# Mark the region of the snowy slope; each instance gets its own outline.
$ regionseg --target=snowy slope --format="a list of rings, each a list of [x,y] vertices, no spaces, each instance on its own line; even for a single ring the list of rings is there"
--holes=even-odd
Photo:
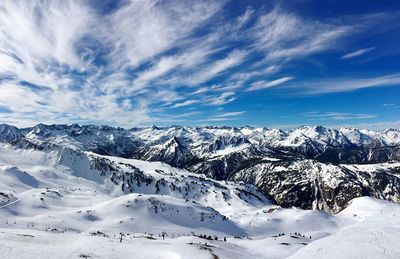
[[[337,216],[339,217],[355,219],[360,222],[341,229],[332,235],[316,241],[301,249],[289,258],[293,259],[302,258],[346,258],[352,259],[361,258],[365,259],[386,258],[399,258],[400,254],[400,249],[399,245],[400,238],[399,234],[400,230],[400,206],[389,202],[375,200],[368,197],[355,198],[348,207]]]
[[[363,234],[371,225],[361,226],[366,222],[384,230],[377,242],[387,250],[376,249],[375,254],[387,251],[389,256],[400,255],[392,245],[395,240],[387,225],[392,215],[397,215],[398,205],[383,203],[369,198],[365,204],[358,199],[338,215],[331,215],[321,211],[284,208],[273,204],[254,186],[240,182],[218,181],[160,162],[152,162],[108,156],[66,148],[43,151],[32,149],[20,149],[8,144],[0,144],[0,258],[7,258],[64,258],[264,258],[282,258],[312,253],[331,238],[345,234],[346,229],[357,228],[349,242],[362,238],[357,233]],[[124,235],[122,244],[119,239],[121,231]]]

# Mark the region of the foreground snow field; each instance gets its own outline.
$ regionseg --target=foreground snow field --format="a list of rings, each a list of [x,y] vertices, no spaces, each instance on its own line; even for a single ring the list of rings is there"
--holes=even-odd
[[[337,215],[330,215],[324,212],[292,208],[284,209],[273,204],[254,187],[240,182],[217,181],[158,162],[150,162],[97,155],[89,152],[83,153],[65,149],[42,151],[15,148],[6,144],[0,144],[0,258],[288,258],[400,258],[400,234],[400,205],[365,197],[354,199],[348,207]]]

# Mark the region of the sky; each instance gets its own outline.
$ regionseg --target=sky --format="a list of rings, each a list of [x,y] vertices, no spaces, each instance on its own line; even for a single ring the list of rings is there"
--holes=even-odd
[[[0,2],[0,122],[23,127],[40,123],[91,124],[130,127],[154,125],[164,126],[173,125],[201,126],[206,125],[250,126],[276,128],[290,128],[302,125],[322,125],[330,127],[348,126],[375,129],[400,128],[400,0],[326,0],[260,1],[254,0],[208,1],[182,0],[178,1],[128,0],[53,0],[49,1],[27,0],[6,0]]]

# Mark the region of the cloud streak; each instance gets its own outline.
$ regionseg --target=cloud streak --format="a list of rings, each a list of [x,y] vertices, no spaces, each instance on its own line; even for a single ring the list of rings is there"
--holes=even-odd
[[[198,103],[198,101],[196,100],[188,100],[183,102],[177,103],[174,105],[172,106],[175,108],[189,106],[193,104]]]
[[[400,74],[390,74],[388,75],[380,76],[376,77],[362,78],[355,78],[349,79],[345,78],[339,79],[328,79],[321,81],[315,82],[304,82],[292,85],[291,87],[294,88],[302,89],[303,93],[307,95],[312,94],[323,94],[341,92],[348,92],[366,88],[380,87],[391,86],[400,86]]]
[[[246,91],[253,91],[260,90],[264,89],[269,88],[283,84],[293,79],[293,77],[284,77],[270,81],[258,81],[254,83],[248,88],[247,87]]]
[[[298,115],[312,119],[317,120],[343,120],[364,119],[368,119],[375,118],[378,116],[374,114],[359,114],[353,113],[333,112],[326,112],[310,111],[312,112],[301,113]]]
[[[361,56],[374,50],[375,48],[373,47],[369,47],[371,48],[365,48],[354,51],[346,54],[341,57],[343,59],[350,59],[356,57]]]

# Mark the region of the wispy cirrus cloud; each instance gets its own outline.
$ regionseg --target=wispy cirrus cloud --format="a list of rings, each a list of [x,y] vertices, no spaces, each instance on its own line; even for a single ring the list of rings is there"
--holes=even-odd
[[[252,84],[248,89],[247,87],[246,91],[253,91],[260,90],[264,89],[269,88],[283,84],[293,79],[293,77],[284,77],[270,81],[259,81],[252,83]]]
[[[246,111],[239,111],[235,112],[229,112],[218,114],[212,117],[217,118],[232,117],[242,115],[246,113]]]
[[[383,107],[393,109],[400,108],[400,105],[397,105],[393,103],[387,103],[382,105]]]
[[[172,106],[175,108],[187,106],[200,102],[197,100],[188,100],[183,102],[177,103],[174,105]]]
[[[391,74],[387,75],[375,77],[355,78],[347,79],[349,78],[343,78],[327,79],[318,81],[314,81],[302,82],[294,84],[290,87],[302,89],[302,93],[306,95],[313,94],[322,94],[340,92],[346,92],[353,91],[366,88],[378,87],[391,86],[396,86],[400,85],[400,74]]]
[[[227,70],[240,64],[241,64],[246,57],[247,53],[248,52],[236,50],[231,52],[225,57],[214,62],[209,65],[203,70],[193,76],[189,77],[188,84],[191,85],[197,85],[203,83]]]
[[[213,116],[207,118],[207,121],[212,122],[218,122],[231,121],[239,119],[241,116],[242,115],[246,113],[246,111],[234,111],[236,112],[231,112],[219,113]]]
[[[375,114],[367,114],[353,113],[333,112],[326,112],[312,111],[310,112],[301,113],[298,115],[312,119],[319,120],[345,120],[364,119],[368,119],[375,118],[378,116]]]
[[[375,48],[373,47],[369,47],[371,48],[365,48],[354,51],[346,54],[341,57],[343,59],[348,59],[356,57],[361,56],[374,50]]]
[[[121,65],[126,65],[126,60],[129,65],[136,66],[147,60],[152,58],[168,49],[176,47],[184,42],[187,36],[200,26],[219,11],[220,11],[224,1],[219,2],[205,1],[190,2],[174,1],[169,2],[161,1],[128,1],[128,3],[116,11],[110,14],[108,23],[110,26],[102,36],[106,39],[107,45],[112,47],[111,57],[119,63],[125,62]]]
[[[226,104],[234,101],[235,99],[236,101],[235,93],[233,92],[226,92],[214,97],[209,97],[207,101],[207,105],[216,106],[218,106]]]
[[[270,12],[260,16],[255,27],[255,43],[258,48],[265,51],[268,59],[293,59],[302,57],[329,49],[337,47],[335,43],[343,37],[356,30],[357,25],[341,24],[336,25],[318,22],[308,21],[292,13],[287,13],[277,8]]]

